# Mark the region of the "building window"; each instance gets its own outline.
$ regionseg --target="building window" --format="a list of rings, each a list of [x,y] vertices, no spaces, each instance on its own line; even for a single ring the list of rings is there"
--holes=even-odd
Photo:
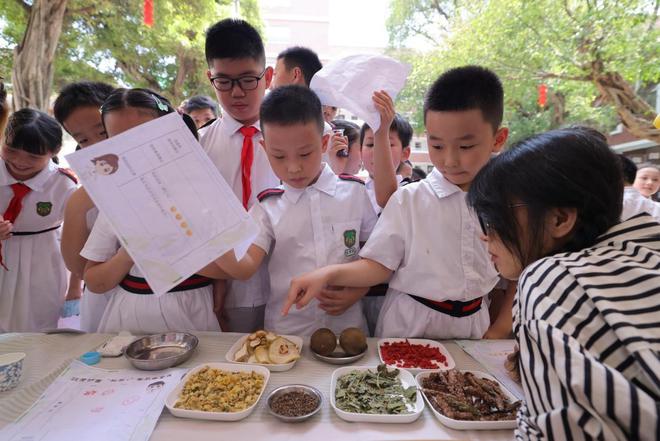
[[[414,146],[415,149],[421,149],[422,145],[421,146],[421,141],[415,141]]]
[[[351,120],[354,121],[358,120],[358,117],[355,115],[351,115]]]

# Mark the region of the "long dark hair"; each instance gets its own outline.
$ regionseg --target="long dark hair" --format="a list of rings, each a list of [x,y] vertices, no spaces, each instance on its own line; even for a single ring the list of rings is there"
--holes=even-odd
[[[576,251],[592,246],[600,235],[619,222],[622,209],[623,179],[619,160],[609,148],[603,135],[583,126],[545,132],[525,140],[490,161],[477,175],[471,185],[467,198],[468,203],[511,252],[519,258],[524,267],[543,256],[544,221],[549,210],[558,207],[577,209],[577,222],[569,239],[558,252]],[[521,239],[519,226],[512,208],[513,204],[525,204],[528,214],[528,228],[527,237]]]
[[[106,99],[101,106],[101,118],[105,127],[105,115],[110,112],[130,107],[145,109],[153,111],[156,118],[162,116],[172,113],[176,111],[169,101],[164,97],[157,93],[148,89],[139,88],[127,89],[122,88],[114,90]],[[190,116],[183,114],[182,118],[197,140],[198,136],[196,126],[193,120]]]
[[[10,117],[5,132],[5,141],[7,145],[15,149],[23,150],[29,153],[39,155],[51,154],[55,155],[60,151],[62,144],[62,129],[56,120],[45,113],[31,108],[25,108],[14,112]]]

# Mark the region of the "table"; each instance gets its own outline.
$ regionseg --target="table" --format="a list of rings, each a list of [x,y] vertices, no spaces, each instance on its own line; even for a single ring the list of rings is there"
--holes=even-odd
[[[436,440],[513,440],[513,432],[509,430],[491,431],[457,431],[443,426],[427,407],[417,421],[407,424],[350,423],[340,419],[329,404],[331,373],[338,367],[321,362],[312,357],[306,338],[303,350],[302,357],[291,371],[272,373],[263,397],[280,385],[300,383],[316,386],[324,395],[325,399],[321,412],[306,422],[295,424],[287,424],[279,421],[268,413],[264,397],[258,404],[254,412],[247,418],[238,422],[216,422],[174,418],[166,409],[162,413],[150,441],[210,440],[247,440],[254,441],[264,439],[271,441],[307,439],[318,440],[409,440],[413,441]],[[27,410],[48,386],[73,359],[88,351],[96,348],[112,336],[105,334],[0,334],[0,353],[13,352],[26,352],[23,376],[18,388],[8,392],[0,393],[0,428],[6,425]],[[198,332],[199,344],[197,351],[182,367],[192,367],[207,362],[226,362],[225,354],[236,340],[244,334]],[[452,341],[443,342],[455,360],[457,368],[464,369],[484,370],[482,366]],[[354,365],[377,365],[379,361],[376,346],[377,339],[368,339],[369,352]],[[131,365],[124,357],[114,358],[104,358],[98,367],[109,369],[131,369]]]

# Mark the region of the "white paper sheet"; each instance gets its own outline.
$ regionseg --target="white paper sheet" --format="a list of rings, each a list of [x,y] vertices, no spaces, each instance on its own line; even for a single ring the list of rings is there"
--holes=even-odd
[[[520,399],[524,399],[524,393],[521,385],[513,380],[509,375],[504,365],[507,355],[514,351],[515,340],[457,340],[456,343],[466,352],[483,365],[485,369],[509,390],[514,395]]]
[[[90,147],[66,156],[70,165],[78,175],[95,204],[108,219],[120,241],[141,271],[156,294],[163,294],[230,249],[243,253],[256,236],[258,228],[247,213],[178,114],[173,113],[144,124]]]
[[[4,427],[0,432],[0,439],[8,441],[35,441],[39,440],[58,441],[144,441],[148,440],[162,411],[166,397],[177,384],[187,369],[172,369],[154,372],[127,370],[110,371],[91,367],[75,360],[48,388],[32,407],[15,422]]]
[[[380,127],[380,116],[372,101],[373,91],[385,90],[394,100],[403,87],[411,70],[410,66],[387,56],[379,55],[353,55],[333,62],[325,66],[313,76],[310,87],[319,97],[323,104],[347,109],[363,120],[375,131]]]

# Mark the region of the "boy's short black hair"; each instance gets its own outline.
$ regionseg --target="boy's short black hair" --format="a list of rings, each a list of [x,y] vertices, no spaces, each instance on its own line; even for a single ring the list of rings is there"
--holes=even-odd
[[[256,29],[246,21],[239,19],[229,18],[220,21],[211,26],[206,32],[205,55],[209,67],[214,59],[241,59],[250,58],[256,60],[258,63],[265,64],[265,52],[262,38]]]
[[[396,132],[402,144],[402,149],[410,147],[410,143],[412,139],[413,133],[413,129],[411,125],[404,117],[397,113],[396,113],[394,118],[390,127],[390,131]],[[360,129],[360,147],[363,144],[367,128],[368,129],[372,129],[365,122]]]
[[[481,111],[485,120],[492,125],[495,132],[500,126],[503,118],[503,101],[504,95],[502,85],[497,75],[490,70],[480,66],[465,66],[448,70],[444,73],[432,84],[427,93],[424,102],[424,119],[428,111],[463,111],[477,109]]]
[[[279,54],[277,58],[278,60],[282,59],[287,70],[291,70],[295,67],[299,67],[301,69],[306,85],[309,86],[311,82],[313,75],[323,67],[317,54],[310,49],[299,46],[294,46],[286,49]]]
[[[618,157],[621,163],[622,172],[625,185],[632,185],[635,180],[638,167],[633,161],[622,154],[617,154]]]
[[[260,108],[260,121],[261,131],[265,134],[264,128],[266,124],[275,124],[287,126],[299,123],[305,124],[309,122],[313,122],[318,126],[319,133],[323,133],[324,125],[321,103],[317,95],[310,89],[306,87],[297,85],[286,85],[272,90],[264,99]]]
[[[198,95],[190,98],[185,102],[184,109],[185,113],[189,113],[192,111],[206,109],[211,109],[214,115],[217,116],[217,103],[213,99],[208,96]]]
[[[60,93],[54,103],[54,115],[58,122],[63,125],[64,122],[76,108],[88,106],[100,107],[108,96],[112,93],[115,88],[108,84],[102,82],[82,81],[69,84],[62,88]]]

